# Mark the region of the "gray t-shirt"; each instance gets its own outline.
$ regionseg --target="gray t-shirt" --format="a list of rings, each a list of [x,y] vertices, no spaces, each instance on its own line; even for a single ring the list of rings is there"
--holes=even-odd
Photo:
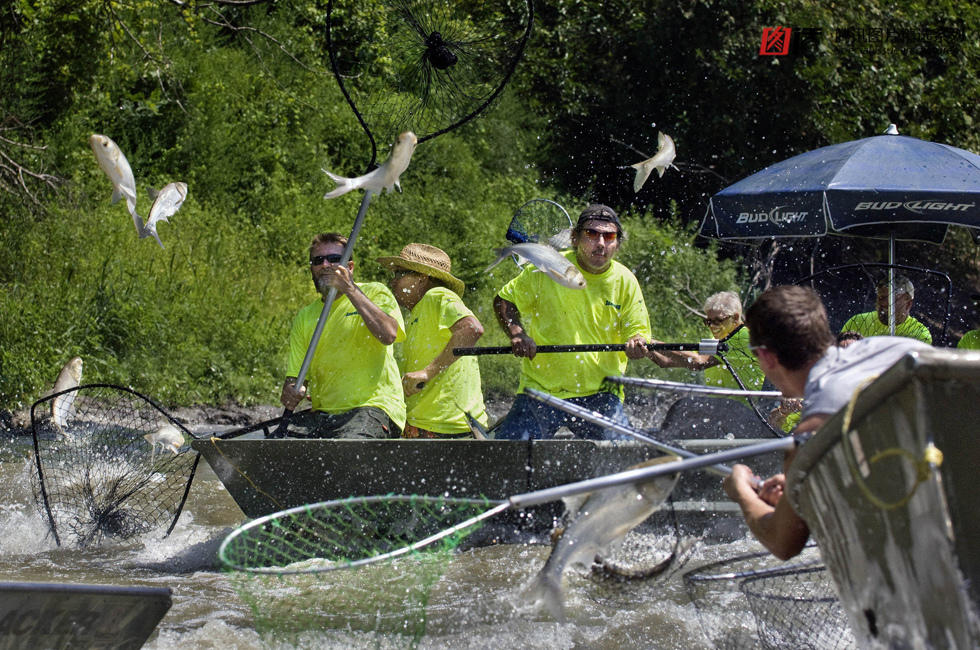
[[[801,420],[813,415],[836,413],[849,402],[854,392],[870,377],[879,375],[908,353],[916,350],[927,349],[931,347],[923,342],[904,337],[876,336],[856,341],[845,348],[830,347],[810,370],[804,390],[804,403]]]

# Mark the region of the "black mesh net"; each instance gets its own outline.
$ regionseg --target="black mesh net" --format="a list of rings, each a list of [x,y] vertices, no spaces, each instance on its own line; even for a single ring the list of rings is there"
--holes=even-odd
[[[172,530],[183,506],[199,457],[185,443],[194,436],[173,420],[158,406],[142,395],[118,386],[95,384],[81,386],[43,398],[32,406],[31,415],[35,452],[32,479],[36,504],[48,521],[57,544],[82,547],[101,543],[107,539],[124,540],[152,532],[165,536]]]
[[[377,145],[392,142],[401,131],[412,130],[422,143],[473,118],[491,103],[502,90],[522,56],[534,16],[531,2],[492,2],[462,4],[443,0],[387,0],[367,8],[345,0],[331,0],[328,9],[328,48],[334,74],[371,142],[370,163],[377,161]]]
[[[744,578],[738,587],[746,599],[756,620],[760,647],[770,649],[793,648],[803,650],[844,650],[857,647],[847,624],[845,612],[837,597],[832,580],[823,565],[783,569]]]
[[[781,562],[766,551],[730,557],[689,570],[683,576],[683,581],[691,601],[695,606],[702,630],[713,646],[723,650],[749,649],[762,647],[762,636],[769,635],[780,625],[790,628],[795,624],[793,616],[810,616],[815,611],[802,601],[797,611],[788,603],[784,612],[773,612],[764,619],[749,604],[749,598],[742,588],[744,581],[772,577],[768,585],[795,583],[797,579],[794,574],[812,569],[823,571],[818,550],[815,546],[809,546],[791,563]],[[829,618],[810,622],[813,627],[826,626],[826,639],[840,633],[841,624],[846,631],[846,623]],[[849,645],[790,645],[778,646],[784,648],[796,647],[845,648]],[[827,585],[821,585],[817,599],[827,596]],[[755,591],[760,593],[768,587],[761,587]],[[763,630],[763,619],[768,627]]]

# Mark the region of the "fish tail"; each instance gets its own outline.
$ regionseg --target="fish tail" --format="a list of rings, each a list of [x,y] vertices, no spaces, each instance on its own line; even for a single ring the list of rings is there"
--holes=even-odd
[[[649,177],[652,169],[648,166],[641,163],[632,166],[636,169],[636,175],[634,179],[634,193],[637,193],[643,186]],[[663,173],[662,169],[658,168],[661,177]]]
[[[158,235],[155,224],[146,224],[140,236],[140,239],[144,238],[148,236],[152,235],[153,237],[163,250],[165,248],[163,244]]]
[[[541,603],[557,621],[562,622],[566,620],[563,594],[561,589],[560,576],[556,577],[544,568],[535,578],[525,592],[525,598],[531,605]]]
[[[484,269],[484,273],[489,271],[496,266],[503,260],[508,256],[507,249],[503,248],[498,248],[493,250],[498,256],[493,263]]]
[[[332,180],[337,184],[337,187],[324,195],[324,199],[330,199],[338,197],[351,191],[357,187],[353,179],[337,175],[330,172],[325,169],[321,170]]]

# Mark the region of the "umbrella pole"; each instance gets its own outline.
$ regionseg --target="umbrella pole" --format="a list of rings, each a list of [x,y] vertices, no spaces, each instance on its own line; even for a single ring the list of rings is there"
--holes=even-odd
[[[889,275],[889,332],[891,336],[895,336],[895,309],[894,276],[895,250],[895,236],[894,231],[889,234],[889,267],[888,271]]]

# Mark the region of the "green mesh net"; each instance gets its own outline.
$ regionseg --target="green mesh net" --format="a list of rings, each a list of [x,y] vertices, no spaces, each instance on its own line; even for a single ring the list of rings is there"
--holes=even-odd
[[[291,643],[301,643],[303,635],[316,634],[319,643],[333,631],[362,634],[366,645],[374,647],[414,647],[425,633],[427,604],[431,587],[441,578],[459,544],[481,525],[476,523],[395,558],[367,565],[358,562],[407,548],[486,512],[496,504],[489,500],[390,495],[383,497],[357,497],[297,507],[252,521],[232,532],[219,549],[219,556],[241,598],[251,607],[257,631],[264,636]]]

